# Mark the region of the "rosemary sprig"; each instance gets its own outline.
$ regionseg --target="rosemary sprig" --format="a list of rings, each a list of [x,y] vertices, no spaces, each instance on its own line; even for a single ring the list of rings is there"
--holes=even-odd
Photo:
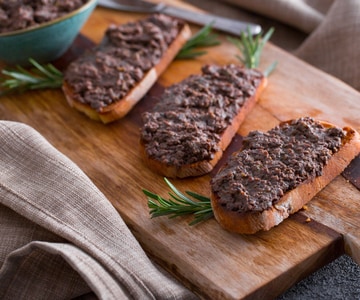
[[[220,41],[218,40],[216,35],[212,33],[212,23],[205,26],[190,38],[182,48],[177,55],[175,59],[188,59],[197,57],[203,55],[208,52],[204,50],[197,50],[197,48],[215,46],[220,44]]]
[[[0,78],[0,96],[11,92],[23,92],[29,90],[41,89],[50,88],[57,88],[61,87],[63,78],[63,73],[50,63],[46,64],[40,64],[33,59],[31,57],[29,61],[33,67],[28,70],[20,66],[18,66],[13,70],[6,69],[2,70],[2,74],[6,76]]]
[[[190,225],[194,225],[198,223],[209,219],[213,217],[213,211],[211,206],[210,199],[206,197],[193,192],[187,191],[185,193],[198,201],[194,201],[182,193],[166,178],[164,178],[165,182],[170,188],[172,192],[168,192],[171,198],[167,200],[158,195],[143,189],[143,193],[148,197],[148,206],[150,209],[150,214],[152,218],[162,216],[169,216],[169,218],[173,218],[186,215],[193,215],[195,219],[188,224]]]
[[[271,37],[274,31],[274,27],[271,27],[264,36],[262,32],[257,35],[253,36],[248,28],[247,32],[242,32],[239,38],[228,37],[228,40],[236,46],[240,50],[241,54],[235,56],[248,68],[258,68],[263,48],[268,41]],[[264,73],[267,76],[273,71],[276,66],[277,62],[273,62],[267,69]]]

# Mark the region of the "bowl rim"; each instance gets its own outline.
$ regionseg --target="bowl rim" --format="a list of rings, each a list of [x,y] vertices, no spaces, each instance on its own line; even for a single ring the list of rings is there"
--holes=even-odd
[[[95,6],[98,0],[88,0],[86,3],[77,9],[63,16],[47,22],[41,23],[41,24],[22,29],[12,31],[8,32],[0,33],[0,38],[2,37],[6,37],[13,36],[24,33],[33,31],[47,27],[63,21],[70,18],[79,13],[86,10],[95,3]]]

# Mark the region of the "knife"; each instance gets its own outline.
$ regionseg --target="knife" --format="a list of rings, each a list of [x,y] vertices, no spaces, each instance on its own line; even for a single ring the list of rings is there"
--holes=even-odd
[[[201,13],[188,10],[173,6],[170,6],[163,3],[151,3],[146,1],[132,0],[130,5],[120,3],[116,0],[98,0],[98,5],[105,7],[122,11],[126,11],[148,13],[160,13],[179,18],[198,25],[207,25],[213,22],[212,27],[215,29],[238,36],[243,32],[248,32],[248,29],[253,36],[260,33],[262,29],[260,25],[236,20],[222,17],[210,14]]]

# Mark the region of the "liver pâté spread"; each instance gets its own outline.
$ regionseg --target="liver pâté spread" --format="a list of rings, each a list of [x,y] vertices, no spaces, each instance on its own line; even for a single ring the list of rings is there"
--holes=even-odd
[[[262,73],[256,70],[245,69],[235,64],[225,66],[207,65],[202,68],[202,75],[193,75],[181,82],[167,88],[154,108],[152,112],[143,113],[143,127],[141,131],[141,138],[148,156],[165,164],[175,166],[180,166],[194,163],[205,160],[210,160],[214,157],[214,153],[219,150],[218,144],[224,131],[230,124],[248,98],[254,95],[263,77]]]
[[[48,22],[61,17],[79,8],[89,0],[4,0],[0,2],[0,33],[4,33],[27,28],[37,26],[43,23]]]
[[[71,88],[75,93],[74,98],[78,101],[89,105],[98,111],[107,106],[125,97],[128,93],[143,77],[145,73],[159,62],[164,53],[177,36],[184,24],[182,21],[160,14],[155,14],[141,20],[120,25],[110,25],[106,32],[102,44],[85,55],[82,56],[70,64],[65,73],[64,78]]]
[[[339,128],[324,128],[320,123],[309,117],[305,117],[277,127],[264,133],[257,131],[250,132],[243,142],[243,150],[230,157],[223,169],[210,181],[213,193],[218,196],[220,204],[228,210],[237,212],[262,211],[268,209],[274,204],[287,192],[304,182],[322,174],[323,168],[333,154],[339,150],[345,133]]]

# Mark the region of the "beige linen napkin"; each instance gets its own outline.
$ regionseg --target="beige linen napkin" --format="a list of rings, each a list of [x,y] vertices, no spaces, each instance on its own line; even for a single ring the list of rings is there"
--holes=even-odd
[[[117,212],[105,197],[76,165],[49,144],[38,132],[26,125],[16,122],[0,121],[0,299],[69,299],[77,297],[84,299],[92,299],[97,297],[101,299],[193,299],[197,298],[168,275],[154,266],[143,251]]]
[[[360,91],[360,53],[359,49],[360,45],[360,0],[224,0],[227,2],[282,22],[297,28],[302,31],[309,34],[307,38],[295,52],[294,54],[313,65],[337,77]]]

